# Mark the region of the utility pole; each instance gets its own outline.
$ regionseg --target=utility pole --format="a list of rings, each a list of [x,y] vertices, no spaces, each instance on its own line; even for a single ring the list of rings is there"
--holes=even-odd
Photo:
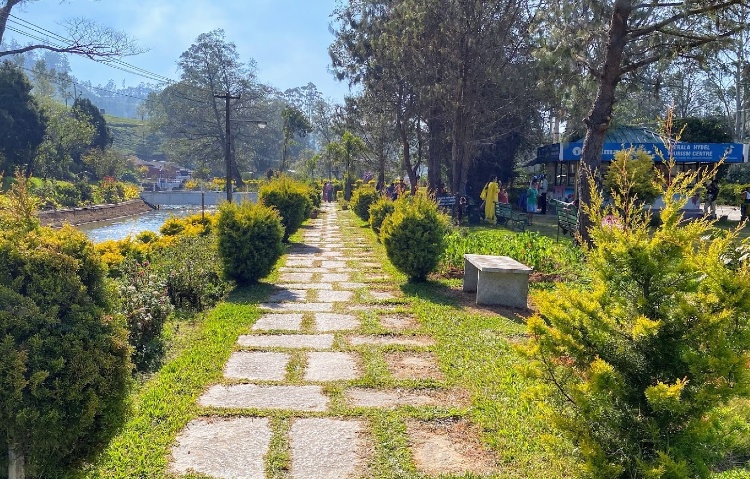
[[[214,97],[225,99],[226,103],[225,147],[226,179],[226,193],[227,201],[231,203],[232,201],[232,167],[231,158],[230,113],[230,99],[240,99],[240,95],[233,96],[228,92],[221,94],[214,94]]]

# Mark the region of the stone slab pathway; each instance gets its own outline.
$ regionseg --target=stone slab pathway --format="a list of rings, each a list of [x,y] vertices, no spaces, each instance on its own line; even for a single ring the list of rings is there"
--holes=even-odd
[[[419,321],[410,314],[400,292],[392,290],[389,277],[362,241],[353,246],[343,239],[360,233],[351,225],[344,236],[336,204],[325,204],[324,214],[303,229],[303,244],[291,245],[281,269],[276,289],[259,307],[266,311],[245,334],[238,337],[237,346],[224,367],[224,381],[209,387],[198,399],[198,405],[206,409],[203,416],[191,421],[178,437],[172,449],[171,471],[180,474],[192,472],[217,478],[268,479],[266,462],[274,443],[289,457],[285,472],[272,476],[299,479],[338,479],[371,477],[368,470],[374,460],[374,437],[368,417],[348,412],[361,408],[385,410],[400,408],[444,408],[467,407],[467,394],[434,386],[445,378],[432,351],[433,338],[419,335]],[[435,477],[446,474],[484,474],[491,470],[492,462],[476,452],[478,440],[460,437],[469,430],[463,423],[454,423],[449,430],[436,423],[406,420],[409,453],[421,473]],[[396,381],[428,381],[426,389],[357,387],[374,355],[379,358],[379,374]],[[388,334],[363,334],[363,318],[369,326],[375,325]],[[241,415],[246,409],[253,409],[255,418]],[[210,416],[217,409],[232,417]],[[270,419],[280,414],[286,420],[274,422]],[[333,391],[340,391],[334,400],[328,395]]]

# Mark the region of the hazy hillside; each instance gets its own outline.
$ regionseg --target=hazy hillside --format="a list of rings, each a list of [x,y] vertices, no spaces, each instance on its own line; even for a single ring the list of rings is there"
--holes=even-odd
[[[114,140],[113,146],[119,151],[127,155],[135,155],[144,160],[162,160],[166,158],[161,148],[162,136],[149,130],[147,122],[135,119],[118,117],[106,114],[105,117],[107,124],[113,132]]]

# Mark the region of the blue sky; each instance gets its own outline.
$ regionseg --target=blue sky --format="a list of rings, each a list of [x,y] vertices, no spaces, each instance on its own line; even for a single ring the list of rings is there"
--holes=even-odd
[[[257,63],[257,73],[260,80],[282,90],[313,82],[325,98],[340,102],[348,91],[346,82],[337,82],[328,71],[330,60],[327,49],[334,37],[329,33],[330,16],[337,4],[336,0],[75,0],[61,3],[56,0],[40,0],[15,8],[12,15],[59,34],[64,34],[63,22],[69,18],[86,17],[104,25],[125,31],[138,40],[140,45],[150,51],[122,59],[135,66],[174,79],[178,78],[176,62],[182,52],[186,51],[199,35],[219,28],[224,29],[228,41],[235,43],[243,62],[253,58]],[[149,81],[139,76],[130,75],[87,59],[71,57],[71,65],[74,73],[81,81],[90,80],[94,85],[105,84],[111,79],[118,85],[132,86]],[[29,39],[14,33],[17,42],[26,43]]]

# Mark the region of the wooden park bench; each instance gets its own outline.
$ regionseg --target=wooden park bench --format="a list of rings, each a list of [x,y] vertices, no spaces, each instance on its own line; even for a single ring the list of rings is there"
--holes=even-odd
[[[513,212],[511,204],[507,203],[495,203],[495,212],[497,224],[502,225],[506,225],[512,228],[520,231],[524,231],[526,225],[527,217],[525,213],[517,212]]]
[[[570,234],[572,238],[578,232],[578,210],[576,206],[572,204],[561,202],[557,202],[556,206],[558,230],[557,234],[558,241],[559,239],[560,230],[562,230],[563,234]]]
[[[531,268],[507,256],[500,256],[465,254],[465,269],[463,283],[463,292],[476,292],[476,303],[487,305],[502,305],[520,308],[527,308],[528,290],[528,280]]]
[[[457,221],[457,211],[458,207],[456,199],[456,196],[441,196],[436,198],[437,207],[441,211],[449,215],[453,221]]]
[[[441,196],[436,198],[437,206],[440,210],[451,216],[453,216],[456,204],[456,196]]]

